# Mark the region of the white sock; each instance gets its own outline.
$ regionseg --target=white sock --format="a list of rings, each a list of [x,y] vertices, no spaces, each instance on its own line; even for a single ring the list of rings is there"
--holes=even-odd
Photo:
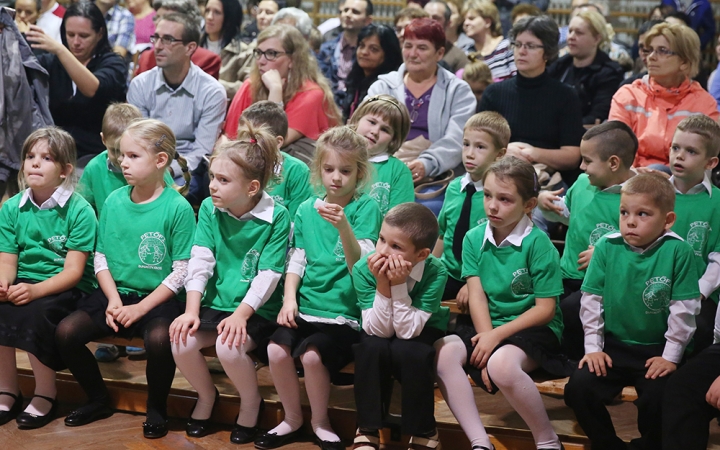
[[[253,427],[257,425],[257,419],[262,398],[259,391],[254,360],[246,353],[256,348],[255,342],[248,336],[245,343],[237,347],[231,347],[226,344],[222,344],[219,336],[216,341],[216,351],[219,359],[226,373],[233,383],[238,391],[241,401],[237,424],[246,427]]]
[[[489,375],[504,395],[510,404],[526,423],[532,432],[536,446],[540,448],[560,448],[560,441],[551,424],[540,394],[532,379],[527,373],[538,367],[537,363],[533,360],[521,349],[513,345],[505,345],[496,351],[490,358],[487,365]]]
[[[35,381],[35,390],[33,394],[55,399],[57,394],[56,385],[56,372],[43,364],[33,355],[28,353]],[[39,416],[43,416],[49,413],[52,407],[52,403],[43,398],[38,397],[34,397],[29,405],[26,407],[25,412]]]
[[[20,392],[18,383],[18,379],[16,365],[16,349],[11,347],[0,346],[0,392],[8,392],[16,395]],[[0,411],[9,411],[16,402],[12,397],[5,395],[0,395]]]
[[[457,335],[450,335],[436,341],[436,364],[438,385],[448,405],[470,441],[472,447],[483,446],[490,449],[491,445],[490,440],[482,423],[475,402],[472,388],[463,367],[467,359],[467,350],[462,340]]]
[[[339,442],[340,438],[332,429],[328,415],[328,406],[331,386],[329,372],[322,362],[322,359],[318,349],[313,346],[308,346],[307,350],[300,358],[304,368],[305,376],[305,385],[311,409],[311,425],[316,436],[322,441]]]
[[[284,420],[268,433],[280,435],[285,435],[297,430],[301,427],[303,422],[302,411],[300,401],[300,389],[299,382],[294,362],[290,350],[287,346],[276,344],[272,341],[268,347],[269,366],[274,385],[282,403],[284,411]]]
[[[204,357],[201,353],[201,349],[214,346],[218,334],[213,331],[196,331],[193,336],[187,335],[187,343],[171,344],[173,356],[178,369],[197,392],[198,398],[196,405],[191,415],[191,419],[205,420],[210,418],[215,401],[216,390]]]

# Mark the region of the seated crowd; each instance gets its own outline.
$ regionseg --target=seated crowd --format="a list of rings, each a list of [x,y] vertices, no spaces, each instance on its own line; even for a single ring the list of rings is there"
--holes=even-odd
[[[199,395],[185,429],[189,437],[207,436],[219,394],[200,350],[211,346],[242,399],[230,441],[271,450],[299,440],[303,421],[297,364],[302,365],[314,437],[323,450],[345,449],[327,414],[331,385],[345,366],[356,360],[354,384],[357,415],[356,450],[378,450],[394,379],[402,385],[402,428],[414,450],[441,449],[434,415],[435,382],[475,450],[494,450],[475,403],[471,382],[492,395],[500,390],[531,431],[536,449],[564,449],[530,374],[538,369],[568,381],[563,397],[595,449],[626,449],[605,407],[627,386],[636,386],[639,436],[630,446],[639,449],[707,448],[709,422],[720,414],[720,191],[711,181],[720,151],[718,99],[697,82],[707,21],[652,20],[639,29],[637,73],[628,74],[627,51],[613,42],[606,1],[573,0],[568,27],[561,27],[534,5],[520,4],[511,12],[487,0],[412,2],[396,16],[395,28],[373,22],[372,0],[340,0],[337,24],[315,29],[308,14],[285,1],[265,0],[247,5],[253,18],[245,27],[238,0],[208,0],[202,14],[195,0],[128,0],[129,12],[112,0],[80,1],[63,8],[54,1],[17,0],[16,28],[20,44],[48,75],[47,97],[38,101],[56,125],[32,130],[19,151],[19,166],[7,165],[0,151],[0,174],[16,172],[21,190],[0,207],[0,426],[14,420],[21,429],[42,428],[56,417],[56,371],[69,369],[88,398],[63,421],[76,428],[112,416],[110,395],[88,343],[109,336],[144,339],[148,393],[144,437],[161,438],[168,433],[167,401],[176,366]],[[263,406],[254,361],[268,364],[285,415],[281,423],[265,433],[257,428]],[[35,392],[26,407],[19,388],[15,349],[27,351],[35,379]],[[561,255],[549,237],[558,234],[565,239]],[[445,300],[453,300],[461,313],[451,319]]]

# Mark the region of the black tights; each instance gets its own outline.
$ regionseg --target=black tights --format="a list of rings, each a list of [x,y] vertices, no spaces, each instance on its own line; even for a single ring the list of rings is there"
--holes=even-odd
[[[89,402],[108,404],[110,400],[109,393],[105,385],[97,363],[92,353],[86,346],[88,342],[111,335],[107,330],[97,326],[86,311],[78,310],[67,317],[57,326],[56,339],[60,354],[68,368],[88,396]],[[167,400],[175,372],[175,363],[172,355],[169,334],[170,320],[159,317],[150,321],[144,328],[143,338],[147,355],[146,375],[148,385],[147,420],[151,423],[158,423],[167,419]]]

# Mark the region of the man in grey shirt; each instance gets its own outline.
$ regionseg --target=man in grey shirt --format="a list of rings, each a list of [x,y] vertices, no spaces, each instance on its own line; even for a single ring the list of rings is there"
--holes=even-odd
[[[187,161],[189,170],[193,171],[199,166],[204,156],[211,153],[226,112],[226,94],[222,85],[191,62],[191,56],[197,47],[200,36],[199,26],[194,20],[183,14],[173,13],[162,16],[156,25],[156,33],[150,38],[153,43],[157,67],[141,74],[132,80],[127,95],[128,102],[138,107],[145,117],[157,119],[167,124],[175,133],[178,151]],[[171,166],[173,177],[177,180],[182,178],[179,164],[174,160]]]

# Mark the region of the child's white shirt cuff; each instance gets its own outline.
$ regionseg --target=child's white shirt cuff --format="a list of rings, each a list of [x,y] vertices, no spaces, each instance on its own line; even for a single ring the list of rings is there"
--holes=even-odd
[[[716,252],[711,252],[708,256],[708,264],[704,273],[699,282],[700,293],[707,299],[709,298],[712,293],[720,287],[720,253]]]
[[[269,298],[274,292],[280,279],[283,274],[270,270],[260,270],[251,283],[250,287],[242,302],[253,308],[255,312],[266,303]]]
[[[203,293],[209,279],[213,276],[216,260],[212,251],[206,247],[194,245],[191,250],[191,256],[187,268],[187,276],[185,280],[185,288],[186,292],[195,291]]]
[[[100,252],[95,252],[93,259],[94,271],[95,275],[104,270],[109,270],[107,260],[105,254]]]
[[[376,291],[372,308],[366,309],[362,311],[362,328],[367,334],[383,338],[391,338],[395,333],[393,326],[393,304],[392,299],[384,296],[378,291]]]
[[[165,278],[161,284],[164,285],[174,293],[176,294],[183,288],[188,272],[188,266],[189,260],[185,259],[186,260],[177,260],[172,262],[172,272]]]
[[[590,353],[601,352],[604,350],[604,330],[603,307],[603,297],[598,295],[582,292],[580,315],[584,331],[584,346],[586,354]]]
[[[700,311],[701,306],[699,298],[686,300],[675,300],[671,301],[669,306],[670,312],[668,319],[668,329],[665,334],[666,342],[662,357],[671,362],[678,364],[682,359],[685,349],[695,332],[696,328],[695,317]]]
[[[290,251],[290,257],[286,273],[290,273],[298,275],[301,278],[303,278],[307,264],[306,255],[305,250],[301,248],[292,248]]]

